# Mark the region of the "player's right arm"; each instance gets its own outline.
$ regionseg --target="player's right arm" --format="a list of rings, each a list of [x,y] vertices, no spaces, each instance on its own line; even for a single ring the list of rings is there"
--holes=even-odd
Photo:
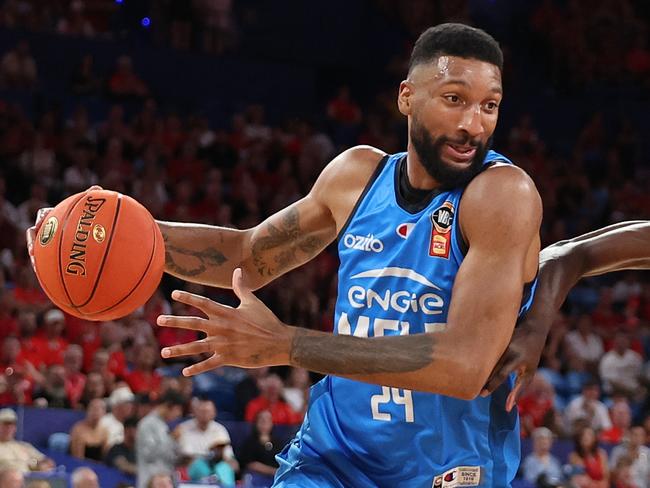
[[[226,288],[230,288],[233,269],[240,267],[246,271],[250,286],[256,289],[316,256],[336,237],[336,231],[329,210],[311,194],[270,217],[254,228],[241,230],[205,225],[168,222],[158,222],[165,244],[165,271],[183,280]]]
[[[237,268],[241,268],[246,278],[246,285],[254,289],[260,288],[272,280],[312,259],[334,240],[350,213],[383,153],[367,146],[358,146],[345,151],[335,158],[323,171],[307,196],[275,214],[251,229],[241,230],[198,224],[158,222],[164,239],[166,251],[165,271],[183,280],[226,288],[232,287],[232,273]]]
[[[507,403],[507,409],[512,408],[519,393],[532,377],[540,358],[549,331],[555,317],[572,287],[583,277],[594,276],[616,271],[637,269],[642,270],[650,270],[650,221],[630,221],[616,224],[567,240],[556,243],[544,249],[540,254],[539,282],[535,296],[535,300],[524,321],[515,331],[513,340],[499,362],[486,385],[486,392],[492,392],[513,370],[518,372],[517,384]]]

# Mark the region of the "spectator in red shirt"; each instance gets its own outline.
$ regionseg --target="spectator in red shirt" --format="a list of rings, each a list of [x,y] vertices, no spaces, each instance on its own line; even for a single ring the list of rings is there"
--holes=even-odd
[[[96,374],[100,376],[107,392],[111,392],[113,389],[116,382],[115,374],[111,372],[109,364],[110,356],[108,352],[104,349],[100,349],[94,352],[91,366],[88,371],[88,376],[89,378],[91,373]]]
[[[15,315],[15,303],[12,294],[0,287],[0,342],[6,337],[10,335],[16,335],[18,331],[18,324]]]
[[[33,311],[23,310],[19,312],[17,320],[18,326],[19,340],[21,344],[21,357],[36,367],[41,364],[35,344],[35,334],[37,327],[36,315]]]
[[[627,400],[625,397],[619,397],[609,411],[612,424],[610,428],[601,432],[600,439],[602,442],[612,444],[612,445],[619,444],[630,427],[632,421],[631,410]]]
[[[134,73],[132,59],[126,55],[118,57],[116,70],[109,80],[109,91],[113,96],[122,98],[129,97],[143,97],[147,96],[149,91],[145,83]]]
[[[358,124],[361,119],[361,112],[359,106],[351,99],[349,87],[344,85],[339,90],[336,97],[334,98],[328,103],[327,110],[328,117],[339,123],[347,125]]]
[[[250,401],[246,408],[245,421],[252,422],[260,411],[269,410],[272,415],[273,423],[279,425],[286,425],[295,424],[302,421],[302,415],[292,410],[288,403],[280,396],[283,390],[283,381],[276,375],[272,374],[260,382],[261,392],[260,396]]]
[[[77,407],[83,393],[86,382],[86,377],[81,371],[83,359],[83,353],[82,349],[79,345],[73,344],[68,346],[64,353],[63,363],[65,372],[65,390],[68,397],[73,408]]]
[[[20,354],[20,343],[17,338],[10,336],[3,341],[0,353],[0,376],[2,379],[2,384],[0,387],[0,404],[31,404],[31,394],[36,381],[42,383],[44,379],[35,369],[31,364],[23,359]]]
[[[557,433],[559,429],[557,425],[557,416],[554,406],[554,401],[555,393],[551,384],[538,373],[533,379],[525,394],[518,403],[518,407],[521,421],[521,435],[526,438],[538,427],[546,427]]]
[[[157,355],[155,349],[149,345],[142,345],[136,350],[135,359],[135,369],[126,375],[126,380],[133,393],[143,393],[156,394],[159,390],[162,378],[155,370],[157,359]]]
[[[34,347],[39,363],[38,367],[44,365],[48,367],[54,364],[63,364],[63,357],[64,353],[69,343],[61,336],[65,325],[64,316],[63,312],[58,309],[54,308],[47,311],[43,317],[43,323],[44,327],[42,331],[34,337]]]

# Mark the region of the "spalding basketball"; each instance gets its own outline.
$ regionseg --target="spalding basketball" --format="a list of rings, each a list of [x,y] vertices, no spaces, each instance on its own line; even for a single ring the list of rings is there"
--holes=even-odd
[[[75,316],[90,320],[113,320],[127,315],[145,303],[155,291],[161,279],[164,265],[164,245],[160,229],[149,212],[131,197],[107,190],[91,190],[68,197],[47,214],[36,236],[33,251],[37,277],[46,294],[58,307]]]

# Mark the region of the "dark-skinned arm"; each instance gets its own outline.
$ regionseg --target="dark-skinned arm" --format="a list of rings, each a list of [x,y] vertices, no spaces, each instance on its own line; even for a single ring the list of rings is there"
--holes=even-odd
[[[241,230],[197,224],[158,222],[165,242],[166,256],[165,271],[177,277],[188,281],[226,288],[233,286],[231,280],[234,269],[239,268],[243,270],[247,286],[258,289],[274,279],[312,259],[336,238],[338,232],[347,219],[348,214],[342,215],[340,207],[351,208],[384,154],[368,146],[358,146],[346,150],[329,163],[320,175],[307,196],[275,214],[251,229]],[[355,198],[347,205],[345,198]]]
[[[511,343],[495,368],[485,388],[485,393],[493,391],[513,370],[518,372],[517,384],[507,403],[508,410],[513,407],[519,394],[532,377],[538,365],[546,339],[555,317],[571,289],[582,277],[601,275],[609,272],[625,270],[650,270],[650,221],[631,221],[619,223],[567,240],[556,243],[544,249],[540,254],[540,264],[539,281],[534,302],[525,319],[516,330]]]
[[[164,348],[163,357],[202,353],[213,353],[209,359],[185,369],[183,374],[192,375],[226,364],[248,367],[287,364],[376,384],[438,393],[468,399],[476,396],[510,340],[517,316],[524,283],[530,279],[528,267],[535,271],[539,244],[538,232],[541,219],[541,202],[533,183],[523,171],[513,167],[491,169],[475,179],[465,192],[459,213],[463,218],[460,225],[469,244],[469,251],[460,268],[454,284],[447,324],[438,331],[408,336],[365,338],[329,334],[288,326],[280,321],[244,284],[241,271],[234,272],[233,287],[242,304],[234,309],[188,293],[173,292],[173,299],[199,307],[209,318],[160,316],[159,325],[203,330],[207,338],[192,343]]]

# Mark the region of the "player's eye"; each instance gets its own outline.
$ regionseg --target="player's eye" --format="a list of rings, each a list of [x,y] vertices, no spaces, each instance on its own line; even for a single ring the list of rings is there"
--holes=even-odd
[[[452,104],[457,104],[461,102],[461,101],[460,97],[454,94],[450,94],[448,95],[444,95],[444,98],[449,102]]]
[[[498,103],[492,101],[485,104],[485,108],[490,112],[496,110],[498,107]]]

